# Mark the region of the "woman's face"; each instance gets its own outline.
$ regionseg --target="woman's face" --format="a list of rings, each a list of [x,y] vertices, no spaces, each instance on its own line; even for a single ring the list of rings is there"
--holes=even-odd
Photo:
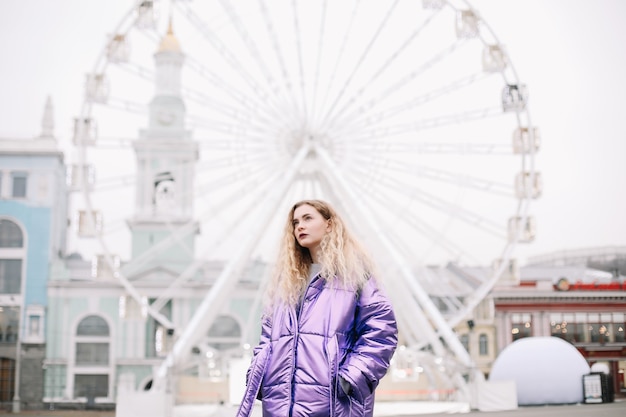
[[[292,222],[294,230],[293,233],[298,243],[303,247],[308,248],[314,261],[317,261],[317,253],[321,241],[324,236],[330,229],[329,221],[324,218],[314,207],[305,204],[296,208],[294,212]]]

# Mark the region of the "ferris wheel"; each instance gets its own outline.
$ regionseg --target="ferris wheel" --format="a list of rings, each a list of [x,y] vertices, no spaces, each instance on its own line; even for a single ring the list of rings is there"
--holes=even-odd
[[[346,1],[250,0],[200,2],[196,1],[137,1],[112,32],[85,83],[85,100],[75,123],[75,160],[70,175],[76,194],[77,247],[94,259],[94,274],[109,273],[138,301],[146,299],[128,276],[149,264],[168,260],[179,276],[173,286],[195,279],[207,264],[217,265],[215,285],[189,326],[208,326],[217,313],[213,307],[230,292],[241,270],[254,259],[270,262],[287,209],[297,200],[315,198],[331,200],[374,254],[393,300],[399,305],[398,320],[407,345],[440,344],[442,338],[462,363],[469,359],[451,330],[480,302],[496,282],[515,272],[514,249],[518,243],[531,241],[536,233],[529,202],[541,195],[541,178],[533,161],[539,146],[539,131],[530,123],[527,88],[518,78],[506,51],[479,13],[467,1],[423,0],[362,0]],[[157,300],[143,306],[156,320],[175,328],[159,311],[168,298],[167,291]],[[179,338],[180,353],[197,342],[189,332]],[[150,221],[161,224],[160,236],[141,232]],[[462,268],[489,265],[471,276]],[[159,51],[170,53],[156,69]]]

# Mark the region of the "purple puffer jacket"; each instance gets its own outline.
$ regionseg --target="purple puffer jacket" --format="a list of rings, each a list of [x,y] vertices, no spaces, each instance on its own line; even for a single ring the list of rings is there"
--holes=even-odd
[[[246,392],[237,413],[237,417],[249,417],[256,396],[263,400],[263,417],[320,417],[373,416],[374,391],[380,380],[385,374],[397,344],[397,326],[390,302],[371,278],[359,292],[333,288],[317,275],[309,285],[298,314],[294,308],[282,306],[276,307],[272,317],[263,317],[261,342],[254,350],[254,356],[248,372]],[[343,378],[350,384],[349,395],[341,388],[338,376]]]

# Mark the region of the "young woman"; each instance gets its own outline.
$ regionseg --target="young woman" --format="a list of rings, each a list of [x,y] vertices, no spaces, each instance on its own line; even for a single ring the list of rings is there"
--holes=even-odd
[[[328,203],[317,200],[307,200],[296,203],[289,212],[278,258],[276,271],[269,286],[268,303],[263,317],[261,340],[256,349],[248,372],[246,391],[237,415],[243,417],[250,415],[255,398],[262,400],[263,416],[289,417],[372,416],[375,388],[386,372],[397,344],[397,328],[394,314],[390,303],[372,275],[372,263],[357,241],[351,236],[342,220]]]

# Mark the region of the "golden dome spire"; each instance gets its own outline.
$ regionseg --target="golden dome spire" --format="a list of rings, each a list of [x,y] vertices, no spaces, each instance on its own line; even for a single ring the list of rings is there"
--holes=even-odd
[[[175,52],[180,53],[182,52],[179,41],[175,36],[173,32],[172,22],[172,18],[170,16],[169,23],[167,33],[163,38],[159,47],[158,52]]]

